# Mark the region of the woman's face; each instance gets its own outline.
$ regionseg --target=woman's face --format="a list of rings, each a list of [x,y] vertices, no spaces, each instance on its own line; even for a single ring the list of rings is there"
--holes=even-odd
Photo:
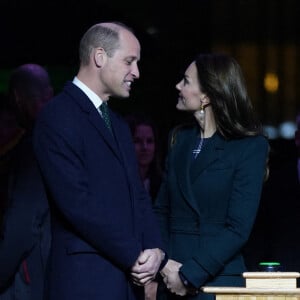
[[[195,63],[193,61],[187,69],[182,80],[176,85],[176,88],[179,92],[178,102],[176,106],[177,110],[188,111],[194,111],[199,110],[201,102],[205,95],[201,90],[198,80],[197,75],[197,71]]]
[[[155,142],[154,133],[150,125],[138,125],[135,130],[135,132],[133,138],[135,146],[135,149],[139,165],[148,165],[152,162],[154,158],[155,148]]]

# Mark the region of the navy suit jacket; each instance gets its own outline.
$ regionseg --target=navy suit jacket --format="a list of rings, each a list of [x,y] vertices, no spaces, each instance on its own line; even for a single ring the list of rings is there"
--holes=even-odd
[[[54,300],[67,299],[108,299],[113,300],[142,299],[142,288],[136,288],[131,282],[129,275],[130,269],[143,249],[162,247],[159,229],[151,205],[151,201],[140,179],[131,135],[127,124],[116,114],[110,111],[111,122],[115,137],[110,133],[98,111],[84,93],[72,83],[68,82],[63,91],[45,106],[36,124],[34,145],[37,157],[50,193],[50,203],[53,221],[53,232],[49,274],[49,298]]]
[[[246,270],[241,253],[242,249],[248,238],[254,222],[259,204],[268,155],[268,141],[264,136],[249,137],[233,140],[225,140],[217,133],[208,141],[204,145],[197,159],[193,160],[192,153],[198,132],[196,127],[179,129],[174,144],[169,151],[166,166],[166,176],[155,203],[155,208],[159,217],[161,226],[169,257],[183,263],[181,270],[183,275],[196,287],[212,284],[217,285],[224,285],[223,279],[241,275]],[[225,284],[234,285],[233,279],[229,279]]]
[[[9,205],[5,213],[4,221],[3,236],[0,240],[0,299],[40,300],[43,299],[44,280],[46,267],[51,240],[50,227],[50,216],[46,192],[40,172],[32,148],[32,140],[30,135],[25,135],[13,151],[12,159],[12,163],[9,175],[9,182],[8,191]]]

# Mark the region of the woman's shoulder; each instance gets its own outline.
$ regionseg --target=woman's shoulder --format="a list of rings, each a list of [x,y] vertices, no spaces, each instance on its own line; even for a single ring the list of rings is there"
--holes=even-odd
[[[244,152],[244,149],[247,153],[248,151],[253,152],[262,152],[267,154],[269,150],[269,143],[268,138],[261,134],[260,135],[244,137],[245,138],[235,139],[230,141],[231,148],[236,149],[236,151],[240,151]]]
[[[263,144],[268,145],[269,143],[268,138],[262,134],[257,134],[259,135],[248,136],[244,136],[246,137],[232,139],[228,140],[230,143],[238,145],[236,144]]]

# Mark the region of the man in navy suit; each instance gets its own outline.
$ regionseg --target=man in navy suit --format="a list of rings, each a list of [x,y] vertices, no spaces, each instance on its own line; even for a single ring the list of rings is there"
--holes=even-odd
[[[100,106],[105,105],[111,96],[123,98],[129,97],[132,83],[139,77],[138,62],[140,58],[140,44],[130,28],[120,23],[109,22],[96,24],[86,31],[81,40],[79,49],[80,69],[73,81],[66,84],[62,92],[58,95],[46,106],[37,122],[34,142],[35,150],[50,196],[50,204],[52,216],[52,244],[48,276],[48,298],[53,300],[82,299],[124,300],[143,299],[143,286],[152,281],[165,261],[165,254],[163,250],[158,226],[151,208],[151,202],[140,180],[134,149],[129,128],[125,121],[107,107],[110,120],[110,129],[106,126],[105,119]]]

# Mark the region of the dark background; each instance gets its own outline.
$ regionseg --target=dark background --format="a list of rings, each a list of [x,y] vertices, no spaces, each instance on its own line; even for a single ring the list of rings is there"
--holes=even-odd
[[[157,123],[160,130],[162,147],[166,147],[166,138],[170,128],[185,120],[186,116],[176,111],[177,94],[175,86],[187,64],[198,52],[222,51],[234,56],[243,68],[253,102],[263,123],[277,126],[286,121],[294,121],[299,110],[300,82],[300,27],[299,0],[215,0],[153,1],[81,0],[75,1],[65,0],[30,1],[0,0],[0,93],[6,93],[8,77],[12,68],[27,62],[39,63],[47,68],[51,76],[56,92],[60,90],[66,80],[73,78],[77,71],[78,63],[77,48],[82,34],[94,23],[104,21],[119,20],[133,27],[142,44],[142,56],[140,64],[141,78],[134,85],[130,99],[110,101],[111,106],[122,114],[141,111],[150,115]],[[278,138],[271,141],[270,164],[270,179],[264,184],[261,206],[253,232],[246,250],[247,263],[250,270],[256,270],[258,262],[262,260],[280,260],[285,271],[300,271],[300,197],[296,166],[297,154],[293,138],[287,139]],[[264,75],[269,71],[277,73],[280,81],[279,89],[274,93],[267,92],[263,85]]]
[[[135,84],[130,101],[117,101],[116,108],[125,113],[134,110],[144,110],[154,116],[162,126],[168,128],[179,121],[175,107],[177,96],[175,85],[180,77],[181,73],[196,53],[213,51],[226,52],[236,58],[243,68],[248,85],[250,95],[263,122],[276,126],[285,121],[294,121],[299,108],[300,80],[299,38],[300,36],[299,5],[297,0],[177,0],[172,1],[112,0],[38,0],[0,0],[0,37],[1,41],[0,70],[0,91],[5,91],[7,78],[11,68],[26,62],[34,62],[47,66],[57,92],[66,80],[73,77],[77,70],[78,57],[77,52],[79,41],[83,33],[96,22],[114,20],[123,21],[134,28],[142,44],[142,58],[140,63],[141,79]],[[275,95],[265,91],[263,84],[265,73],[270,72],[277,72],[281,84]],[[283,99],[289,105],[283,105]]]

